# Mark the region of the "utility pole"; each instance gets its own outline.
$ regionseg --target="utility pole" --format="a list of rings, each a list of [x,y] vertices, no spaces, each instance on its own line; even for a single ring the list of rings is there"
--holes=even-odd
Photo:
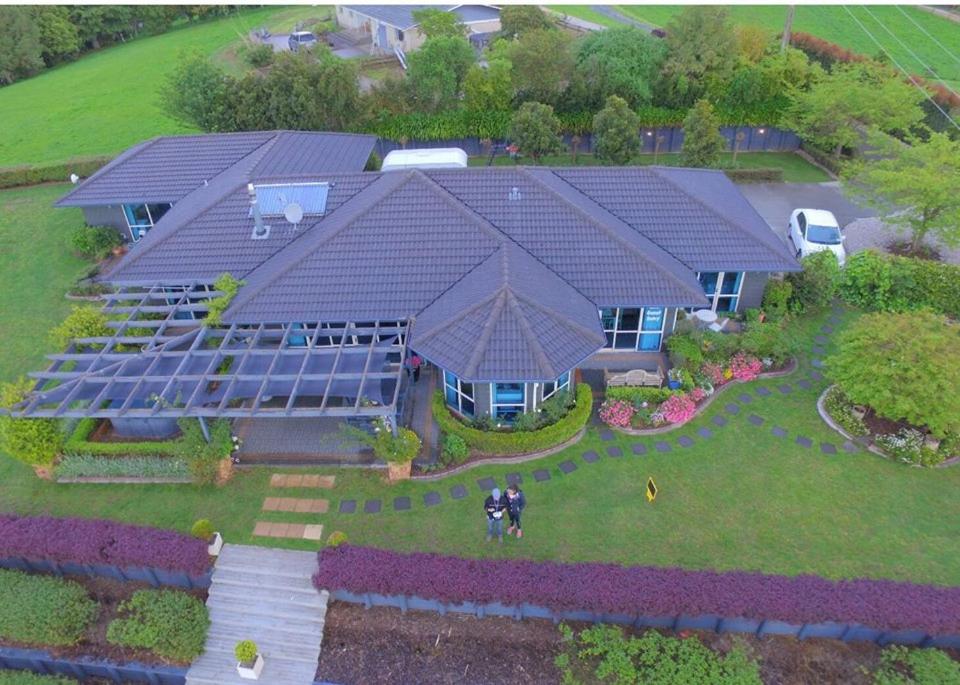
[[[788,5],[785,23],[781,41],[780,52],[784,53],[786,49],[789,45],[792,31],[792,26],[795,13],[795,5]]]

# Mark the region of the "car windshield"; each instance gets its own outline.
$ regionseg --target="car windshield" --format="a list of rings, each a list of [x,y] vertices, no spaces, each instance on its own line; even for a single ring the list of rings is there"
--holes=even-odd
[[[807,228],[806,239],[810,242],[820,244],[835,245],[841,243],[841,233],[837,227],[821,226],[810,224]]]

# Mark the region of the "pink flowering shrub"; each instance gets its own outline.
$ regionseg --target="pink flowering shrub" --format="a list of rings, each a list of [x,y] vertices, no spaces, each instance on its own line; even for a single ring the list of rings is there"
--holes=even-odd
[[[688,395],[681,393],[668,398],[661,406],[661,411],[668,422],[676,424],[684,423],[688,421],[694,416],[696,409],[695,401]]]
[[[741,381],[750,381],[757,378],[762,369],[762,362],[754,356],[741,353],[737,353],[731,360],[730,365],[733,377]]]
[[[714,387],[718,387],[726,383],[729,377],[725,376],[723,367],[714,363],[708,362],[703,365],[701,369],[702,373],[709,378]]]
[[[633,405],[623,400],[605,400],[599,411],[599,415],[602,421],[611,426],[620,427],[628,427],[635,412]]]
[[[699,387],[695,387],[689,394],[689,397],[695,402],[699,403],[707,397],[707,393],[705,389]]]

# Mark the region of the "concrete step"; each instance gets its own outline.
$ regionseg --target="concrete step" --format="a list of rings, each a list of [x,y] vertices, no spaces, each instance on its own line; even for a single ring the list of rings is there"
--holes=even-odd
[[[250,633],[255,629],[266,629],[278,634],[294,636],[301,634],[310,634],[321,631],[325,618],[325,612],[317,612],[316,616],[305,619],[295,619],[285,616],[252,615],[246,612],[209,607],[209,614],[213,626],[235,627]]]
[[[314,594],[320,593],[313,585],[311,576],[295,575],[280,575],[268,572],[254,571],[218,566],[212,579],[213,585],[231,585],[249,588],[252,587],[270,590],[277,589],[308,592]]]
[[[255,569],[285,575],[297,574],[301,575],[312,575],[317,569],[317,552],[311,552],[277,549],[245,545],[225,544],[217,561],[217,568],[231,567],[246,570],[251,570]]]
[[[306,649],[319,650],[321,632],[279,632],[266,628],[243,628],[239,626],[221,626],[212,627],[207,636],[207,644],[225,644],[233,649],[238,641],[245,639],[252,639],[264,654],[275,654],[294,645],[301,654]]]
[[[259,650],[266,658],[293,661],[302,661],[316,665],[319,654],[319,647],[316,643],[302,646],[290,644],[284,646],[276,644],[269,644],[261,640],[254,640],[257,644]],[[236,642],[217,638],[212,640],[208,639],[205,648],[205,653],[213,655],[222,654],[228,659],[235,659],[234,651]]]
[[[259,685],[312,685],[316,670],[316,663],[310,664],[299,662],[289,662],[273,659],[265,659],[264,668],[259,680],[255,681]],[[232,659],[229,663],[218,661],[205,665],[191,667],[187,680],[187,685],[250,685],[252,681],[241,678],[236,671],[236,661]]]
[[[326,605],[318,593],[310,594],[299,592],[272,591],[268,593],[253,593],[236,586],[211,586],[208,592],[208,606],[212,606],[212,600],[219,604],[230,603],[256,611],[261,606],[272,612],[278,611],[296,615],[309,611],[317,611]]]

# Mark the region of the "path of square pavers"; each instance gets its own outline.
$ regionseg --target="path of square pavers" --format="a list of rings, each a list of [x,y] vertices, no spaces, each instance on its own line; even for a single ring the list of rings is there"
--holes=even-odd
[[[253,536],[322,541],[323,531],[323,524],[290,523],[269,521],[255,521]],[[276,497],[265,497],[261,511],[272,512],[319,514],[328,513],[330,505],[329,500],[320,498]],[[332,489],[335,484],[335,476],[324,476],[313,474],[284,474],[276,473],[271,475],[270,486],[274,488],[311,488]],[[346,513],[349,509],[351,501],[355,509],[356,501],[346,500],[340,503],[340,513]]]
[[[334,487],[335,481],[335,476],[326,476],[306,474],[272,474],[270,482],[270,487],[277,487],[318,488],[330,489]]]
[[[262,508],[263,511],[270,511],[323,514],[328,512],[329,507],[329,501],[325,499],[314,499],[283,497],[267,497],[264,501]]]
[[[288,538],[312,540],[318,541],[322,539],[323,528],[323,524],[303,524],[261,521],[256,521],[253,536],[281,538]]]

